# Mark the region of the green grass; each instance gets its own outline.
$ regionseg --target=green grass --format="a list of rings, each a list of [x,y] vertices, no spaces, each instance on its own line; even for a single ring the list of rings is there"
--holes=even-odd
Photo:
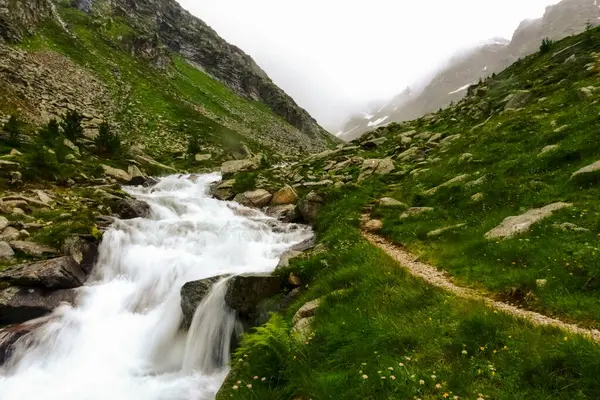
[[[566,334],[555,329],[536,327],[490,308],[481,303],[457,298],[410,276],[386,255],[363,240],[359,235],[358,220],[362,208],[381,187],[367,183],[359,189],[335,194],[321,215],[318,226],[319,242],[327,246],[327,252],[294,263],[290,268],[302,277],[309,287],[286,313],[273,316],[268,324],[245,337],[234,358],[233,369],[218,398],[223,399],[415,399],[442,399],[445,393],[465,399],[594,399],[600,396],[596,378],[600,370],[600,349],[585,339]],[[293,314],[303,303],[316,298],[324,298],[313,320],[314,333],[307,339],[298,340],[288,334]]]

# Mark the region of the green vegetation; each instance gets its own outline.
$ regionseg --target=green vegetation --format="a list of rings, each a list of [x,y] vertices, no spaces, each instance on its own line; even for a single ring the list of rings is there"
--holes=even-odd
[[[554,44],[554,42],[548,38],[544,38],[542,41],[540,48],[540,53],[543,54],[549,52]]]
[[[64,136],[71,141],[75,143],[76,142],[83,137],[83,128],[81,124],[84,117],[74,110],[69,110],[65,115],[61,123],[61,127],[63,131]]]
[[[99,126],[98,136],[95,139],[96,152],[103,155],[109,155],[107,156],[116,155],[120,151],[122,146],[120,137],[117,133],[112,131],[108,123],[104,122]]]
[[[22,131],[24,123],[20,120],[14,115],[12,115],[3,127],[3,131],[6,136],[6,141],[8,145],[14,146],[18,146],[20,142],[23,133]]]
[[[387,256],[360,238],[358,227],[363,205],[373,200],[372,193],[385,189],[382,184],[366,182],[358,189],[331,193],[326,208],[320,215],[317,229],[320,241],[328,250],[293,263],[287,272],[294,271],[309,287],[283,315],[273,315],[269,323],[246,336],[234,357],[233,370],[222,389],[218,399],[287,399],[291,398],[336,399],[441,399],[445,398],[476,399],[592,399],[600,396],[596,378],[600,370],[600,348],[584,339],[565,334],[555,329],[535,327],[524,321],[506,315],[477,302],[459,299],[410,276]],[[323,299],[312,322],[313,332],[306,337],[290,332],[292,317],[302,304],[316,298]]]

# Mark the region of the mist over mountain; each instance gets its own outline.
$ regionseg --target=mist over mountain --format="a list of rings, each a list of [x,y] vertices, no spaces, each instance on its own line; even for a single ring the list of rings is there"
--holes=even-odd
[[[352,115],[337,134],[343,140],[352,140],[369,131],[392,122],[411,120],[443,108],[465,96],[470,85],[475,84],[478,80],[499,72],[520,58],[539,50],[541,41],[545,38],[555,40],[582,32],[588,24],[593,25],[597,24],[600,17],[600,4],[595,0],[564,0],[559,3],[548,7],[541,18],[522,21],[514,33],[510,41],[499,38],[492,39],[470,50],[454,56],[435,75],[422,91],[404,91],[377,108],[373,107]]]

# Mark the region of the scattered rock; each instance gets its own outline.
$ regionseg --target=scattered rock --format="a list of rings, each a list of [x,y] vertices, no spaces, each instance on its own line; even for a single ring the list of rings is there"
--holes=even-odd
[[[379,205],[383,207],[400,207],[405,208],[409,207],[406,204],[399,201],[395,199],[387,197],[379,199]]]
[[[571,179],[583,174],[587,174],[596,172],[600,171],[600,160],[578,170],[572,174]]]
[[[466,163],[470,162],[473,158],[473,154],[469,153],[465,153],[461,155],[458,160],[459,163]]]
[[[226,180],[216,185],[211,188],[211,192],[215,198],[220,200],[227,201],[232,200],[235,196],[235,192],[233,191],[233,187],[235,184],[235,178],[230,180]]]
[[[479,202],[483,200],[484,198],[484,194],[480,192],[471,196],[471,200],[474,202]]]
[[[435,238],[440,236],[449,231],[450,231],[462,228],[463,227],[467,225],[463,223],[460,224],[458,224],[441,228],[430,232],[426,235],[430,238]]]
[[[0,290],[0,325],[18,324],[50,314],[57,307],[64,303],[71,304],[75,303],[77,293],[76,289],[50,290],[42,288],[11,286],[3,290]]]
[[[314,192],[310,192],[305,199],[299,202],[298,207],[300,213],[305,221],[312,225],[316,224],[316,219],[319,212],[323,205],[324,200],[321,196]]]
[[[560,147],[557,143],[556,145],[549,145],[544,147],[540,152],[538,156],[541,156],[547,153],[555,150],[559,148]]]
[[[537,279],[536,281],[536,285],[538,288],[542,288],[546,286],[547,284],[547,279]]]
[[[559,224],[555,224],[552,226],[563,231],[582,232],[590,232],[590,230],[586,228],[580,227],[577,225],[572,223],[566,222],[565,223]]]
[[[470,175],[466,174],[463,174],[451,179],[444,183],[438,186],[433,188],[426,191],[425,194],[430,195],[434,194],[441,188],[449,187],[464,182],[468,179],[469,179]]]
[[[115,197],[109,201],[109,204],[114,213],[118,214],[121,219],[145,218],[149,216],[151,212],[150,206],[145,202],[131,198],[125,198]]]
[[[304,304],[294,315],[292,320],[292,324],[295,325],[301,320],[306,318],[313,317],[321,302],[321,299],[315,299]]]
[[[13,250],[7,242],[3,241],[1,242],[0,243],[0,260],[5,260],[13,258],[15,254]]]
[[[201,162],[210,160],[212,158],[212,154],[196,154],[195,157],[195,161],[197,162]]]
[[[296,205],[292,204],[286,204],[288,205],[271,206],[267,208],[266,213],[269,216],[277,219],[281,221],[291,223],[300,221],[301,217],[300,213]]]
[[[513,94],[511,98],[508,101],[505,107],[505,110],[515,110],[523,107],[529,103],[533,97],[531,92],[528,90],[520,90]]]
[[[480,186],[486,183],[488,179],[488,175],[484,175],[482,176],[476,180],[468,182],[465,184],[465,188],[470,189]]]
[[[486,239],[500,239],[511,238],[519,234],[529,231],[532,226],[537,222],[549,216],[554,212],[563,208],[573,206],[569,203],[557,202],[541,208],[532,209],[521,215],[508,217],[502,222],[502,224],[485,234]]]
[[[383,227],[383,222],[380,220],[368,220],[364,225],[364,229],[370,232],[379,232]]]
[[[106,176],[116,179],[118,182],[126,184],[130,183],[131,179],[132,179],[130,175],[126,172],[123,170],[111,167],[103,164],[102,167]]]
[[[267,190],[261,189],[257,189],[259,190],[250,191],[237,195],[234,200],[239,203],[246,206],[250,207],[254,207],[261,208],[267,206],[271,200],[272,196]]]
[[[459,134],[454,134],[456,135],[451,135],[446,137],[439,142],[439,144],[441,148],[445,147],[449,145],[453,142],[461,138],[463,136]]]
[[[252,171],[256,169],[258,165],[254,159],[246,159],[242,160],[236,160],[228,161],[224,162],[221,166],[221,173],[224,175],[229,175],[234,174],[240,172]]]
[[[128,168],[128,174],[131,178],[129,182],[127,182],[131,185],[136,186],[146,186],[147,180],[148,182],[148,177],[143,173],[141,171],[136,165],[130,165]]]
[[[419,215],[430,212],[434,211],[434,208],[430,207],[411,207],[403,213],[401,214],[400,219],[405,219],[409,218],[413,216]]]
[[[20,237],[20,233],[16,228],[9,226],[4,229],[0,235],[0,241],[6,241],[8,242],[18,240]]]
[[[65,138],[63,141],[63,144],[71,150],[77,154],[81,153],[80,152],[79,147],[77,146],[72,142],[68,139]]]
[[[580,99],[585,100],[589,99],[593,97],[593,93],[591,89],[590,91],[590,88],[584,87],[579,90]]]
[[[39,199],[43,204],[48,205],[52,203],[53,201],[51,197],[48,194],[41,190],[37,190],[33,191],[35,192]]]
[[[0,216],[0,231],[2,231],[7,227],[9,226],[10,222],[6,217],[2,216]]]
[[[271,203],[272,206],[284,205],[297,203],[298,199],[299,199],[298,195],[294,189],[288,185],[286,185],[279,190],[272,196]]]
[[[288,250],[281,255],[278,265],[277,264],[276,270],[288,267],[291,260],[295,258],[300,257],[303,253],[302,251]]]
[[[98,255],[98,250],[99,244],[97,240],[92,237],[73,236],[65,240],[61,250],[64,255],[72,257],[79,265],[86,275],[90,274],[96,262]]]
[[[67,289],[79,287],[84,283],[86,276],[84,272],[72,257],[67,256],[48,260],[14,266],[0,272],[0,281],[8,284],[14,285],[44,287],[50,289]]]

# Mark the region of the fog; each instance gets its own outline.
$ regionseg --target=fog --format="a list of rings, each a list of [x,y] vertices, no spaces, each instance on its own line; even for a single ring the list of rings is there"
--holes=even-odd
[[[405,1],[397,0],[187,0],[178,0],[182,6],[207,23],[229,42],[236,45],[252,56],[274,81],[306,109],[327,129],[335,131],[351,113],[362,110],[367,103],[388,98],[400,92],[407,86],[428,76],[454,53],[493,37],[509,38],[523,19],[541,17],[547,4],[555,4],[559,0],[453,0]]]

